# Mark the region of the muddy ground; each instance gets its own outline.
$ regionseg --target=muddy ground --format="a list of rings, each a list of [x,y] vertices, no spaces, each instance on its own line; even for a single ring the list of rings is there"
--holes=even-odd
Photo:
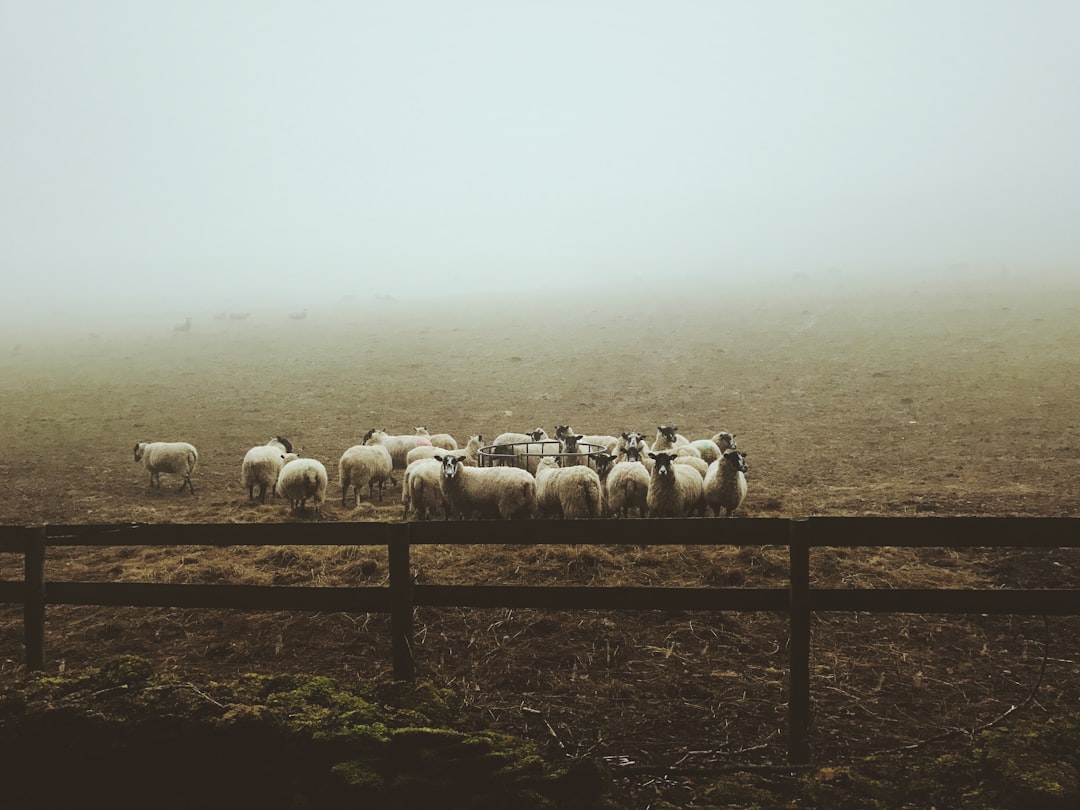
[[[238,477],[246,449],[281,433],[331,470],[324,521],[397,520],[401,514],[399,489],[380,502],[341,506],[336,460],[372,426],[399,434],[420,425],[458,437],[569,424],[581,432],[642,431],[673,423],[692,439],[733,430],[750,463],[748,497],[733,520],[761,517],[884,515],[1075,516],[1080,514],[1080,285],[1026,285],[1022,278],[914,283],[877,291],[804,277],[770,293],[717,289],[591,296],[585,301],[480,299],[443,306],[363,297],[311,309],[303,321],[267,307],[241,322],[193,311],[191,331],[173,331],[174,320],[119,319],[1,333],[0,404],[6,448],[0,459],[0,522],[5,524],[143,522],[307,522],[280,502],[250,503]],[[702,767],[733,762],[784,761],[788,630],[784,616],[421,609],[417,615],[417,673],[464,696],[476,721],[615,762]],[[1068,618],[818,615],[813,628],[814,757],[838,762],[992,724],[1015,706],[1033,716],[1080,708],[1080,622]],[[212,611],[53,607],[47,615],[48,666],[53,672],[126,652],[210,676],[242,672],[305,671],[367,680],[389,674],[389,632],[384,616],[252,614]],[[435,546],[413,552],[418,579],[440,583],[783,585],[787,567],[786,548],[629,548],[615,538],[603,548]],[[184,548],[50,550],[49,579],[290,584],[382,583],[386,557],[373,549],[276,547],[217,550]],[[1079,587],[1080,557],[1072,551],[857,550],[814,553],[814,584],[865,587]],[[131,448],[140,440],[190,440],[201,452],[193,494],[151,490]],[[23,671],[21,609],[0,608],[0,671],[9,678]],[[18,579],[21,559],[0,554],[0,578]]]

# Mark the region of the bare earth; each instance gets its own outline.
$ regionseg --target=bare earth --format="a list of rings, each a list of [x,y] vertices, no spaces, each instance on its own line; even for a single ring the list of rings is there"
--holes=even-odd
[[[144,522],[307,522],[280,502],[250,503],[238,479],[245,450],[283,434],[331,471],[324,521],[395,520],[401,517],[399,489],[380,502],[341,506],[336,460],[372,426],[403,434],[420,425],[458,437],[569,424],[581,432],[636,430],[652,435],[662,422],[695,439],[730,429],[749,455],[749,493],[736,518],[818,515],[1080,516],[1080,287],[1027,288],[1021,280],[904,286],[874,294],[808,278],[768,297],[717,289],[620,299],[598,295],[587,303],[489,301],[440,307],[380,300],[335,303],[298,321],[269,310],[238,323],[195,312],[190,332],[173,332],[173,323],[88,326],[60,334],[6,334],[0,348],[0,406],[7,448],[0,458],[0,521],[6,524]],[[784,761],[787,664],[786,618],[767,614],[656,614],[421,609],[417,615],[418,674],[460,692],[478,721],[547,741],[567,751],[680,766]],[[1064,618],[823,615],[814,626],[814,758],[824,761],[860,756],[991,723],[1016,704],[1034,715],[1080,706],[1080,622]],[[389,639],[384,616],[243,614],[221,611],[51,608],[47,628],[49,668],[83,666],[124,651],[207,675],[297,669],[365,680],[389,673]],[[747,586],[784,584],[787,549],[632,547],[614,544],[598,548],[446,546],[415,550],[416,575],[424,582],[637,584]],[[57,549],[48,554],[49,579],[292,584],[382,583],[386,556],[373,549],[276,547],[220,550],[189,548]],[[1079,587],[1080,558],[1067,550],[1025,553],[934,549],[823,552],[812,560],[815,584],[839,586]],[[166,476],[163,491],[151,491],[131,448],[140,440],[189,440],[201,451],[194,496],[175,491],[179,481]],[[23,669],[21,610],[0,607],[0,669],[7,678]],[[0,579],[18,579],[22,559],[0,554]]]

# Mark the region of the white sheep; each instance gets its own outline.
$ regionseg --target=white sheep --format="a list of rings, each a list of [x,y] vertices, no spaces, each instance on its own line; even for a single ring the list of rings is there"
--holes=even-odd
[[[622,432],[612,453],[616,456],[616,461],[639,460],[651,449],[645,436],[638,432]]]
[[[684,517],[693,514],[704,515],[705,508],[703,482],[701,475],[690,466],[674,463],[676,456],[666,452],[650,452],[648,456],[656,462],[651,473],[647,497],[648,512],[651,517]]]
[[[589,452],[600,452],[615,453],[620,438],[611,435],[603,434],[584,434],[576,436],[578,443],[584,445],[594,445]],[[576,434],[569,425],[556,425],[555,438],[561,440]]]
[[[429,519],[436,508],[443,510],[444,517],[448,517],[446,501],[442,491],[442,465],[434,458],[421,458],[410,463],[405,471],[402,489],[402,500],[404,511],[404,517],[407,521],[412,513],[422,520]]]
[[[316,459],[304,457],[287,460],[279,473],[275,491],[277,496],[288,499],[293,512],[304,509],[309,498],[313,500],[313,509],[316,516],[320,516],[328,485],[328,476],[324,465]]]
[[[496,515],[504,519],[533,517],[536,510],[536,480],[528,471],[515,467],[466,467],[462,458],[450,455],[435,457],[441,466],[441,484],[443,495],[448,504],[446,518],[456,514],[459,518]]]
[[[369,444],[355,445],[347,449],[340,458],[338,467],[342,490],[342,506],[346,506],[346,498],[350,485],[354,491],[355,505],[360,506],[362,488],[366,485],[368,489],[368,499],[372,499],[374,486],[378,483],[380,491],[379,501],[382,501],[386,481],[392,476],[393,462],[387,447],[377,440]]]
[[[477,434],[470,437],[469,441],[464,448],[457,448],[449,449],[436,446],[419,446],[409,451],[407,455],[407,466],[418,460],[425,459],[432,459],[439,454],[461,455],[465,460],[466,466],[479,466],[479,453],[483,440],[482,434]]]
[[[707,473],[709,466],[701,457],[683,454],[677,452],[674,461],[675,464],[688,466],[694,469],[703,479]]]
[[[704,481],[704,496],[706,504],[717,517],[722,511],[730,517],[741,504],[747,493],[747,483],[745,474],[748,469],[745,460],[746,453],[737,449],[730,448],[725,450],[722,457],[710,465]]]
[[[373,428],[367,432],[363,438],[362,444],[374,444],[373,438],[381,433],[381,440],[391,455],[394,469],[404,470],[407,466],[407,455],[410,450],[418,446],[426,446],[431,444],[426,436],[418,435],[391,435],[378,428]],[[391,482],[396,484],[396,480],[391,477]]]
[[[242,484],[249,490],[249,500],[254,500],[254,487],[259,486],[259,502],[264,503],[268,489],[272,497],[279,472],[285,461],[285,456],[293,451],[292,444],[285,437],[278,436],[269,440],[266,444],[253,447],[246,452],[242,464]]]
[[[690,441],[689,446],[697,451],[700,458],[708,464],[720,457],[722,450],[712,439],[699,439]]]
[[[137,462],[141,460],[149,472],[150,487],[160,489],[160,474],[163,472],[181,475],[183,480],[179,488],[181,492],[186,486],[193,495],[194,491],[191,477],[198,460],[198,452],[192,444],[185,442],[138,442],[134,448],[134,460]]]
[[[536,493],[537,513],[541,516],[571,519],[598,518],[602,515],[603,499],[600,478],[596,471],[587,466],[576,465],[560,467],[554,457],[539,458],[536,476]]]
[[[728,449],[739,449],[735,440],[735,434],[727,431],[720,431],[712,436],[712,440],[719,448],[721,453]]]
[[[630,510],[635,508],[640,518],[648,515],[648,493],[651,474],[641,461],[624,461],[616,463],[608,474],[607,487],[608,507],[612,515],[627,518]]]
[[[457,450],[459,446],[455,438],[451,435],[446,433],[430,434],[425,426],[415,427],[415,431],[418,436],[426,437],[432,446],[436,448],[441,448],[448,451]]]
[[[547,432],[542,428],[537,428],[528,433],[505,432],[498,435],[492,443],[490,453],[490,457],[493,463],[508,466],[526,466],[526,454],[529,444],[533,442],[540,442],[548,438]]]

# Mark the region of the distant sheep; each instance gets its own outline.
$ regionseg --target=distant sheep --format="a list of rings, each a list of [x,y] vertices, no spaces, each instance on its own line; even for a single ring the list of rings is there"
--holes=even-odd
[[[442,464],[433,457],[419,459],[410,463],[405,471],[402,489],[402,500],[404,512],[404,517],[407,521],[412,515],[422,520],[430,519],[435,509],[442,510],[444,517],[449,517],[446,501],[442,489]]]
[[[449,451],[458,449],[458,443],[452,435],[445,433],[430,435],[426,427],[421,426],[414,428],[418,436],[426,437],[431,446]]]
[[[539,458],[536,477],[537,516],[572,519],[597,518],[601,517],[603,500],[600,478],[596,471],[587,466],[575,465],[561,468],[554,457]]]
[[[680,446],[689,444],[689,440],[683,435],[678,433],[678,426],[660,425],[657,429],[657,433],[650,449],[655,452],[666,451]]]
[[[515,467],[466,467],[462,458],[450,455],[435,456],[441,467],[441,483],[443,495],[448,505],[446,516],[449,520],[451,515],[464,518],[497,516],[504,519],[533,517],[536,510],[536,480],[529,472]]]
[[[367,486],[369,501],[373,496],[374,485],[378,484],[380,491],[379,500],[382,501],[386,482],[391,477],[393,466],[391,455],[385,445],[377,441],[370,444],[355,445],[347,449],[340,458],[338,468],[342,491],[342,506],[345,506],[348,491],[351,485],[354,492],[355,506],[360,505],[362,487]]]
[[[537,428],[528,433],[505,432],[497,436],[492,443],[491,456],[493,463],[508,466],[514,466],[527,467],[527,455],[529,443],[540,442],[548,438],[547,432],[543,428]]]
[[[586,445],[594,445],[593,452],[601,451],[609,453],[615,453],[619,438],[611,435],[603,434],[583,434],[576,437],[579,444]],[[575,431],[568,425],[556,425],[555,438],[561,440],[573,435],[575,435]]]
[[[293,449],[291,442],[286,438],[278,436],[269,440],[266,444],[253,447],[247,451],[242,463],[241,477],[243,486],[249,490],[249,500],[254,500],[254,488],[259,486],[259,502],[264,504],[267,491],[273,496],[278,475],[286,459],[286,454],[292,453]]]
[[[479,453],[483,440],[482,433],[470,437],[469,441],[464,448],[448,449],[436,446],[419,446],[410,450],[407,456],[407,466],[418,460],[425,459],[431,459],[438,455],[446,454],[453,455],[459,455],[463,457],[467,466],[479,466]]]
[[[706,504],[717,517],[723,511],[726,516],[731,516],[739,507],[747,494],[747,483],[745,474],[748,468],[745,461],[746,453],[737,449],[729,449],[724,451],[722,458],[712,463],[704,480],[704,495]]]
[[[324,465],[315,459],[305,457],[291,460],[284,464],[279,474],[275,490],[277,496],[288,499],[291,511],[296,512],[306,508],[308,499],[313,500],[313,509],[316,516],[320,516],[328,485],[328,476]]]
[[[193,495],[194,491],[191,477],[198,460],[198,453],[194,445],[184,442],[138,442],[134,448],[134,460],[137,462],[141,460],[149,472],[151,488],[161,489],[160,475],[162,472],[181,475],[183,480],[179,488],[181,492],[186,486]]]
[[[703,480],[699,473],[687,465],[674,463],[676,456],[666,452],[655,453],[650,451],[649,456],[655,463],[651,474],[647,497],[648,512],[651,517],[685,517],[693,514],[704,515],[705,506]]]

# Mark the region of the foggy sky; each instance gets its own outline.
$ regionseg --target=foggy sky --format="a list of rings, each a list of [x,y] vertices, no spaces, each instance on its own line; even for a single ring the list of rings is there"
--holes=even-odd
[[[588,0],[565,2],[209,2],[0,0],[0,154],[0,259],[7,296],[25,313],[41,306],[115,306],[156,301],[171,312],[272,300],[300,305],[351,296],[529,288],[548,295],[586,284],[692,284],[695,277],[749,279],[838,269],[855,278],[964,267],[1018,273],[1080,266],[1080,48],[1080,5],[1073,1],[772,2]]]

